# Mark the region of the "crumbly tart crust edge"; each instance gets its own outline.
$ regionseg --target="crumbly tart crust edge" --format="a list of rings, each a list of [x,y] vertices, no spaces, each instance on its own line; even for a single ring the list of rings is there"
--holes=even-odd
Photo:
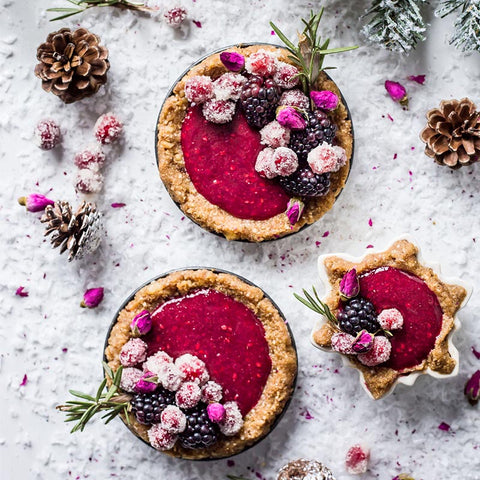
[[[187,295],[190,291],[200,288],[210,288],[230,296],[248,307],[263,324],[272,364],[272,368],[261,396],[257,404],[244,418],[244,426],[237,435],[223,439],[210,448],[202,450],[189,450],[176,445],[172,450],[163,452],[172,456],[187,459],[209,459],[222,458],[240,453],[269,433],[275,421],[282,412],[293,393],[294,384],[297,373],[297,358],[291,337],[281,315],[269,299],[264,296],[262,290],[246,283],[234,275],[225,273],[218,273],[203,269],[201,270],[185,270],[174,272],[147,285],[139,290],[132,299],[119,314],[110,334],[105,352],[105,356],[110,367],[115,371],[120,367],[119,354],[122,347],[130,338],[130,323],[134,316],[145,309],[152,311],[164,302],[173,297]],[[148,443],[148,427],[137,422],[131,413],[129,429],[136,435]]]
[[[167,98],[160,113],[157,128],[157,156],[160,176],[171,197],[188,217],[205,229],[225,236],[229,240],[243,240],[258,242],[280,238],[300,230],[304,225],[314,223],[332,208],[336,198],[344,187],[348,176],[353,149],[352,123],[348,119],[348,111],[342,100],[341,94],[336,84],[322,72],[316,88],[320,90],[330,90],[336,93],[341,100],[336,110],[330,113],[337,126],[336,140],[345,149],[348,161],[346,165],[331,175],[331,186],[327,195],[309,200],[299,222],[292,226],[284,212],[266,220],[258,220],[240,219],[211,203],[197,191],[186,171],[181,144],[181,129],[189,104],[184,94],[184,85],[189,78],[196,75],[206,75],[216,79],[227,71],[219,59],[219,52],[211,55],[190,70],[176,85],[171,96]],[[264,49],[276,52],[280,60],[289,63],[289,51],[283,48],[266,45],[253,45],[255,46],[230,48],[224,51],[236,51],[248,57],[260,49]]]
[[[353,356],[348,356],[351,365],[362,373],[365,385],[374,398],[378,399],[384,396],[392,389],[399,377],[415,372],[423,373],[428,369],[434,372],[445,375],[451,374],[457,364],[449,352],[449,337],[454,327],[455,316],[467,296],[467,292],[463,286],[444,283],[431,268],[421,264],[418,258],[419,251],[417,246],[408,240],[403,239],[395,242],[385,251],[366,255],[361,262],[351,262],[336,256],[329,256],[324,259],[324,265],[331,289],[325,301],[335,315],[340,301],[339,290],[339,284],[342,277],[349,270],[355,267],[359,275],[380,267],[392,267],[400,269],[422,279],[437,297],[443,312],[443,319],[441,331],[437,337],[434,347],[425,361],[416,366],[401,372],[381,366],[369,367],[362,364]],[[331,349],[331,338],[336,330],[331,323],[324,323],[312,336],[314,343],[323,348]]]

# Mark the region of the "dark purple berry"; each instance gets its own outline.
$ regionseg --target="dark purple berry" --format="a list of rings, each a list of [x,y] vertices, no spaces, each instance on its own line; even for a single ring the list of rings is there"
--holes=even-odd
[[[175,405],[175,393],[167,390],[160,386],[153,392],[149,393],[140,393],[134,394],[131,402],[132,411],[135,415],[138,422],[147,425],[161,422],[160,416],[164,409],[169,405]]]
[[[210,447],[217,442],[219,434],[218,426],[209,419],[205,403],[199,403],[195,408],[185,411],[187,422],[186,429],[179,436],[178,440],[183,448],[192,449],[202,449]]]
[[[325,195],[328,191],[330,186],[330,173],[320,174],[315,174],[309,167],[305,166],[303,167],[299,167],[292,175],[285,177],[279,177],[279,183],[287,192],[293,195],[304,197],[316,197]]]
[[[365,330],[371,333],[374,333],[381,328],[378,322],[374,306],[370,301],[362,297],[356,297],[349,300],[344,304],[342,311],[337,316],[340,329],[347,333],[356,336],[361,330]]]

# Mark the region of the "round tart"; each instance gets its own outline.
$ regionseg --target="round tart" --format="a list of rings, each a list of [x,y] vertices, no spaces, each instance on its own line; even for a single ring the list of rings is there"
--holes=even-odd
[[[196,62],[173,86],[160,111],[156,135],[156,151],[160,176],[173,200],[189,218],[202,227],[229,239],[256,242],[275,239],[294,233],[318,220],[331,208],[344,186],[348,176],[353,149],[352,125],[345,102],[337,86],[325,72],[321,71],[313,88],[333,95],[338,102],[328,110],[311,110],[313,103],[299,91],[299,87],[288,83],[293,77],[281,80],[273,74],[262,72],[263,66],[251,67],[259,57],[274,58],[276,63],[287,70],[292,67],[290,50],[267,44],[229,46]],[[314,174],[307,163],[307,154],[314,146],[325,151],[316,152],[331,161],[333,156],[340,155],[342,159],[329,168],[322,164]],[[234,73],[228,70],[220,56],[225,53],[238,55],[245,63],[245,68]],[[296,109],[304,130],[297,130],[288,115]],[[312,144],[305,149],[308,135]],[[278,113],[288,104],[288,112]],[[236,91],[230,82],[238,83]],[[301,94],[303,99],[293,106]]]
[[[323,312],[322,319],[314,328],[312,338],[314,345],[327,351],[341,353],[351,366],[359,370],[362,384],[373,398],[378,399],[390,392],[397,383],[412,385],[419,374],[427,373],[437,378],[456,375],[458,368],[458,352],[451,341],[451,334],[459,325],[456,315],[458,311],[468,301],[469,289],[459,280],[444,281],[431,267],[421,260],[417,246],[408,239],[404,238],[397,241],[386,250],[378,253],[370,253],[361,258],[338,254],[321,256],[319,260],[320,276],[330,290],[324,300],[310,296],[306,303]]]
[[[256,443],[271,431],[285,409],[293,393],[297,370],[297,359],[293,340],[284,318],[274,303],[257,287],[235,275],[221,271],[201,268],[176,271],[157,278],[133,293],[121,308],[107,336],[105,359],[113,373],[122,367],[122,390],[131,397],[129,418],[121,416],[133,433],[154,447],[172,456],[188,459],[209,459],[222,458],[237,454]]]

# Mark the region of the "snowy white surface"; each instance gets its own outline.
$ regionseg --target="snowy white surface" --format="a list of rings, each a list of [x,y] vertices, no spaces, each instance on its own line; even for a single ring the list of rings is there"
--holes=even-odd
[[[173,480],[225,479],[226,473],[274,480],[276,470],[287,461],[300,457],[316,458],[330,466],[339,480],[353,478],[345,472],[344,457],[349,445],[361,441],[371,446],[372,462],[364,478],[390,479],[400,472],[410,472],[416,480],[450,479],[475,480],[480,478],[479,410],[468,405],[462,391],[467,377],[480,367],[470,348],[480,349],[480,241],[479,164],[454,172],[436,165],[424,155],[418,135],[424,124],[424,113],[444,99],[468,96],[480,105],[479,54],[466,57],[446,43],[454,19],[437,20],[430,14],[429,39],[408,57],[364,45],[358,18],[368,2],[328,1],[322,30],[333,38],[331,46],[361,44],[361,49],[329,59],[328,64],[340,67],[331,73],[346,97],[355,122],[355,160],[347,187],[331,212],[311,228],[289,238],[260,245],[231,243],[205,232],[185,218],[170,199],[157,175],[154,150],[154,131],[158,110],[170,85],[189,64],[212,49],[241,41],[275,41],[267,21],[272,20],[292,37],[302,17],[318,4],[299,0],[183,0],[191,19],[201,21],[202,29],[190,22],[187,29],[178,33],[150,16],[104,9],[50,24],[44,9],[67,4],[61,0],[0,1],[0,40],[1,280],[2,312],[0,381],[1,387],[0,475],[1,479],[129,479],[166,478]],[[160,272],[188,265],[216,266],[242,274],[270,293],[289,320],[297,342],[300,365],[298,389],[289,410],[277,429],[257,447],[234,458],[234,466],[222,461],[198,463],[171,459],[145,446],[129,433],[118,419],[106,427],[98,420],[81,433],[72,435],[54,405],[67,399],[69,387],[93,392],[101,377],[101,359],[105,333],[117,307],[134,288]],[[294,300],[292,292],[317,283],[316,258],[321,252],[344,251],[358,255],[370,244],[380,248],[405,231],[415,236],[428,259],[441,260],[444,274],[470,280],[476,291],[462,314],[463,328],[455,337],[461,356],[460,375],[445,382],[422,376],[411,389],[400,385],[392,396],[374,403],[359,386],[356,372],[342,366],[340,358],[313,349],[308,339],[315,316]],[[70,264],[45,242],[38,214],[27,213],[15,203],[18,196],[35,191],[78,203],[72,184],[75,173],[73,154],[93,141],[92,129],[97,116],[108,111],[115,111],[126,122],[124,144],[109,148],[104,190],[94,198],[104,213],[108,235],[98,253],[86,261]],[[110,52],[109,83],[95,97],[67,106],[52,95],[44,92],[33,73],[36,49],[50,31],[81,25],[100,35]],[[39,151],[32,139],[33,126],[45,116],[56,119],[65,135],[62,147],[50,152]],[[386,79],[404,82],[411,96],[410,111],[404,111],[387,97],[383,84]],[[84,289],[104,285],[105,301],[95,310],[79,309]],[[425,86],[406,81],[407,75],[427,74]],[[25,286],[29,297],[14,296],[19,285]],[[437,429],[441,421],[451,425],[450,433]],[[112,209],[112,202],[125,202],[125,208]],[[26,373],[29,382],[19,386]]]

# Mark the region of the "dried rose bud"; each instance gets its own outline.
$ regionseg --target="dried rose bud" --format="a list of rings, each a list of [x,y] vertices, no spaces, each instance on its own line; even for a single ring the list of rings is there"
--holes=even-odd
[[[130,325],[131,331],[133,337],[138,337],[144,335],[149,332],[152,326],[152,322],[150,313],[146,310],[143,311],[136,315],[133,319]]]
[[[244,56],[236,52],[222,52],[220,55],[220,59],[223,64],[229,71],[236,72],[240,72],[244,68],[245,64],[245,60]]]
[[[100,304],[103,299],[104,295],[104,288],[99,287],[97,288],[87,289],[84,294],[83,299],[80,305],[83,308],[95,308]]]
[[[226,411],[223,405],[219,403],[212,403],[207,406],[207,413],[210,420],[215,423],[219,423],[223,421],[224,420],[226,415]]]
[[[293,107],[287,106],[282,106],[277,109],[276,119],[280,125],[293,130],[301,130],[305,129],[306,125],[306,121],[304,117]]]
[[[316,107],[325,110],[332,110],[336,109],[339,103],[339,97],[334,93],[330,91],[311,91],[310,96],[312,100]]]
[[[299,221],[305,206],[301,200],[297,198],[291,198],[288,203],[287,207],[286,214],[291,225],[295,225]]]
[[[480,398],[480,370],[477,370],[467,382],[465,386],[464,392],[470,404],[473,406],[477,404]]]
[[[18,203],[23,206],[26,206],[27,211],[34,212],[43,211],[47,205],[54,205],[54,202],[43,195],[34,193],[25,197],[25,196],[19,198]]]
[[[346,273],[342,278],[340,282],[339,289],[341,299],[346,301],[357,296],[360,291],[360,287],[358,278],[357,273],[355,267]]]
[[[137,382],[135,386],[135,391],[139,393],[148,393],[152,392],[157,389],[158,379],[152,372],[146,371],[142,376]]]
[[[416,480],[408,474],[402,473],[393,478],[392,480]]]
[[[357,335],[352,345],[353,351],[358,354],[365,353],[372,348],[375,336],[371,333],[365,330],[361,330]]]
[[[405,89],[400,83],[387,80],[385,83],[385,87],[390,96],[394,101],[399,103],[406,109],[408,109],[408,97]]]

